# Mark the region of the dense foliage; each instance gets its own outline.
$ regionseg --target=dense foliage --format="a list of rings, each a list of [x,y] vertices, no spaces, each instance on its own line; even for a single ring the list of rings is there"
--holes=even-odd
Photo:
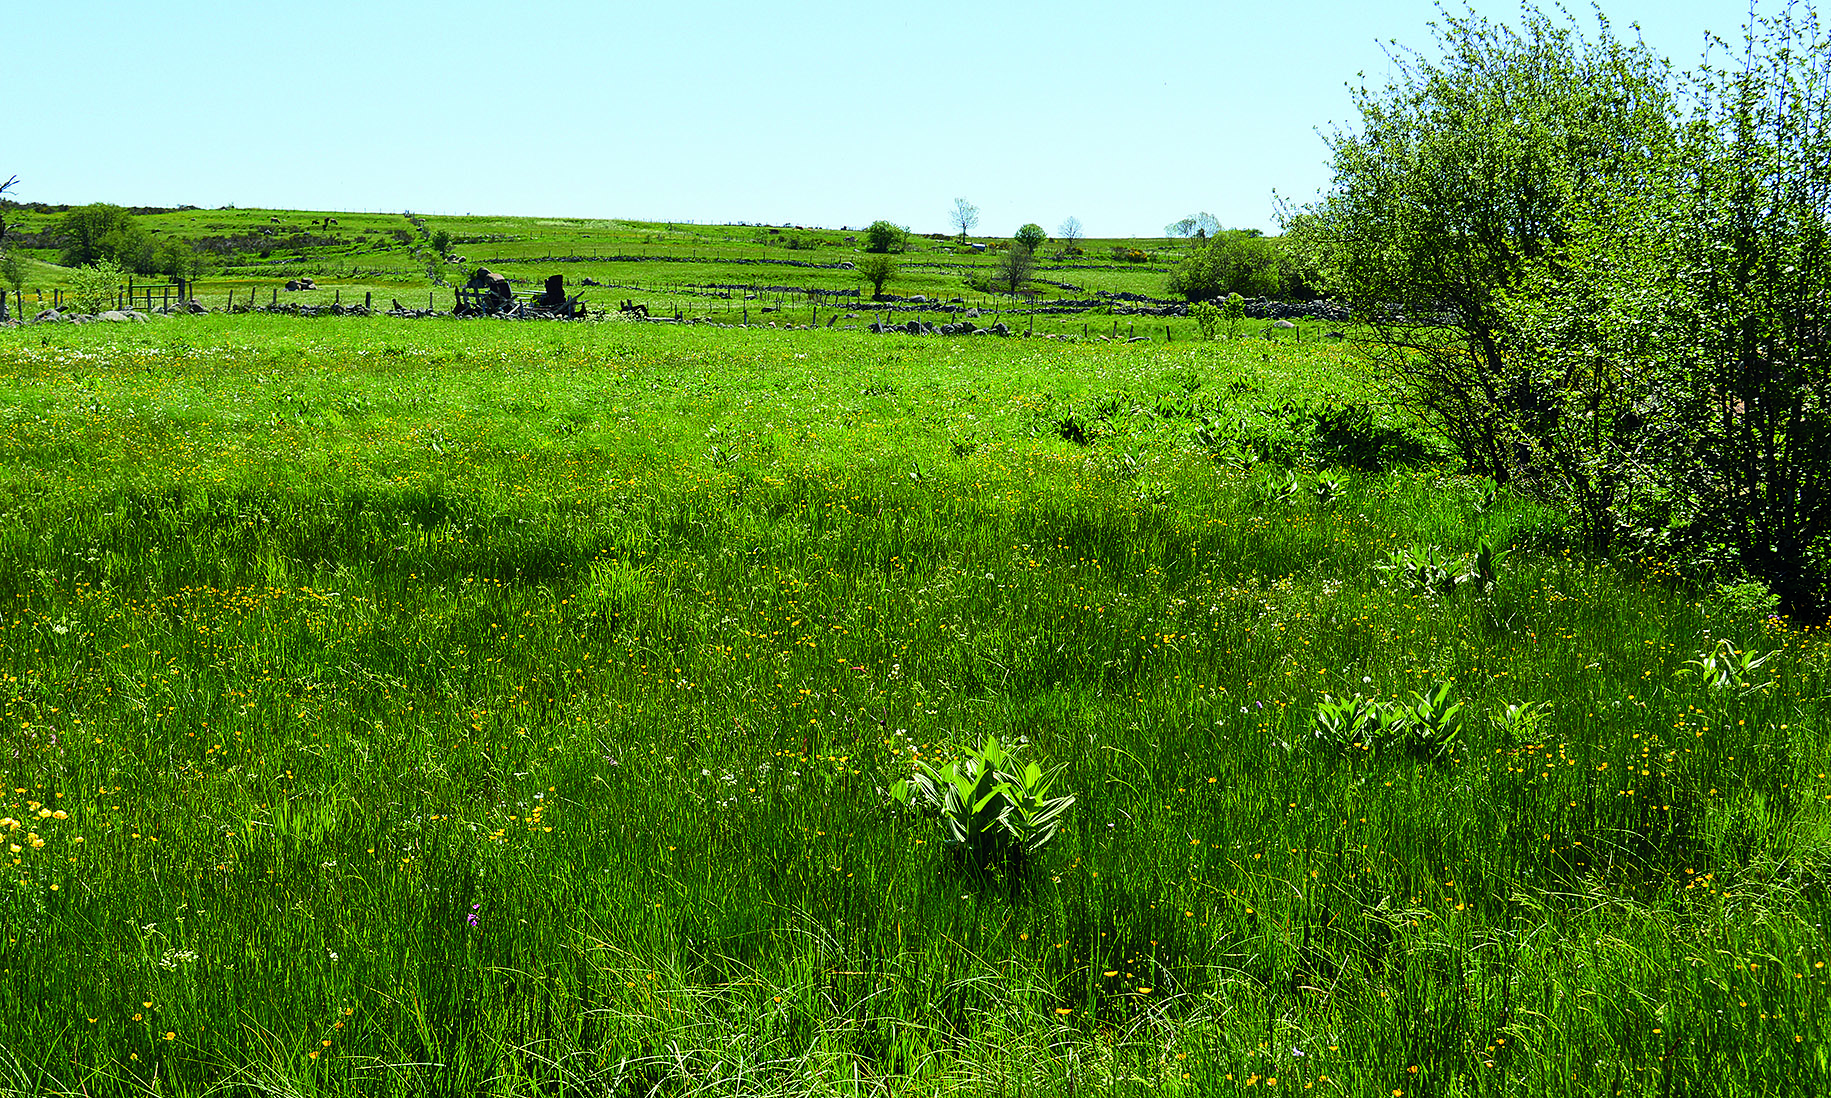
[[[1208,237],[1185,256],[1172,271],[1167,285],[1170,292],[1192,302],[1209,301],[1234,293],[1247,297],[1262,297],[1282,294],[1289,288],[1283,257],[1277,244],[1255,230],[1223,230]]]
[[[1688,79],[1693,107],[1682,113],[1667,66],[1641,44],[1618,41],[1603,20],[1593,36],[1529,7],[1517,31],[1472,15],[1443,17],[1436,60],[1402,56],[1389,86],[1357,93],[1360,128],[1333,135],[1335,181],[1321,201],[1289,225],[1298,251],[1316,262],[1328,287],[1379,330],[1379,355],[1395,393],[1451,439],[1471,468],[1569,505],[1588,547],[1605,552],[1628,544],[1769,584],[1794,609],[1824,606],[1824,544],[1831,522],[1823,315],[1831,275],[1826,260],[1827,169],[1831,145],[1822,121],[1831,106],[1831,51],[1809,7],[1754,21],[1741,60],[1727,70],[1706,66]]]
[[[872,223],[865,232],[866,251],[874,253],[902,252],[907,247],[908,230],[889,221],[880,219]]]
[[[885,285],[898,271],[898,263],[895,257],[886,253],[865,252],[857,262],[856,267],[857,274],[871,285],[874,297],[881,296]]]

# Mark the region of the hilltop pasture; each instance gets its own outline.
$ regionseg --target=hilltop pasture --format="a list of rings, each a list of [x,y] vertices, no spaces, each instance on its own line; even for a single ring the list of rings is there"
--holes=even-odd
[[[839,312],[872,313],[874,290],[856,270],[866,244],[864,229],[642,222],[624,220],[243,209],[144,211],[134,218],[155,242],[182,240],[204,258],[205,270],[192,284],[194,298],[213,309],[248,300],[316,305],[360,303],[368,294],[379,309],[398,299],[405,306],[450,311],[454,299],[448,284],[462,284],[478,266],[505,274],[521,289],[538,289],[547,276],[557,273],[595,309],[615,311],[625,299],[647,305],[651,313],[732,323],[827,323]],[[1115,333],[1164,335],[1164,321],[1132,314],[1140,306],[1155,310],[1176,302],[1164,289],[1168,272],[1190,244],[1182,240],[1082,240],[1073,249],[1057,240],[1038,249],[1036,271],[1020,294],[1001,293],[990,283],[1004,239],[979,236],[963,245],[951,236],[910,234],[879,308],[903,309],[907,318],[943,319],[946,305],[1023,314],[1025,325],[1060,334]],[[23,208],[12,215],[12,245],[27,262],[27,301],[33,308],[70,282],[56,248],[59,207]],[[1171,337],[1192,338],[1195,328],[1184,318],[1171,318]],[[298,277],[312,277],[317,289],[289,294],[282,287]],[[136,287],[166,285],[163,276],[136,276]],[[431,246],[440,232],[450,237],[445,257]],[[935,309],[911,309],[919,296]],[[816,318],[811,308],[819,302],[829,306]]]

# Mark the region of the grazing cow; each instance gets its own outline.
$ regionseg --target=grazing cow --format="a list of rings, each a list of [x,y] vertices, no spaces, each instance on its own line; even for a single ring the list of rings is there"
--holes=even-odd
[[[275,224],[281,224],[281,219],[276,216],[270,216],[270,223]]]
[[[324,221],[324,227],[334,227],[338,225],[337,219],[333,218],[326,218]]]

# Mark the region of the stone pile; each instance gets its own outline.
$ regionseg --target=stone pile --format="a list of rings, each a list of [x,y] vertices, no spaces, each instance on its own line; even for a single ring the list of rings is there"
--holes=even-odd
[[[897,324],[874,322],[867,326],[867,330],[875,334],[899,334],[953,336],[966,335],[986,335],[1007,337],[1012,334],[1011,329],[1002,322],[983,328],[976,325],[969,320],[942,324],[938,326],[930,322],[913,320]]]
[[[285,303],[251,307],[237,302],[228,311],[235,314],[289,315],[302,317],[345,316],[365,317],[373,315],[372,310],[361,305],[344,306],[340,304],[316,305]]]
[[[58,323],[69,323],[80,324],[96,322],[130,323],[146,323],[149,319],[148,314],[135,310],[108,310],[95,314],[89,314],[51,309],[46,309],[21,322],[25,324]]]

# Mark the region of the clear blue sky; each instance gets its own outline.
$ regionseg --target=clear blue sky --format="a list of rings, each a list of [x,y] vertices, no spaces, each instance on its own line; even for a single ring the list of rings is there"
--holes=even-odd
[[[1327,153],[1316,129],[1352,119],[1348,82],[1385,82],[1389,42],[1431,50],[1430,2],[1007,3],[601,3],[588,0],[402,0],[147,4],[67,0],[8,22],[0,179],[18,174],[20,200],[638,218],[858,226],[883,217],[922,231],[945,231],[956,195],[981,207],[980,234],[1005,235],[1031,220],[1052,231],[1071,214],[1094,236],[1160,235],[1166,223],[1204,209],[1227,225],[1275,228],[1273,192],[1308,201],[1327,183]],[[1683,70],[1696,64],[1707,29],[1737,40],[1747,7],[1731,0],[1613,0],[1602,7],[1621,36],[1637,21],[1648,43]],[[1517,18],[1516,5],[1477,3],[1476,10],[1499,21]]]

